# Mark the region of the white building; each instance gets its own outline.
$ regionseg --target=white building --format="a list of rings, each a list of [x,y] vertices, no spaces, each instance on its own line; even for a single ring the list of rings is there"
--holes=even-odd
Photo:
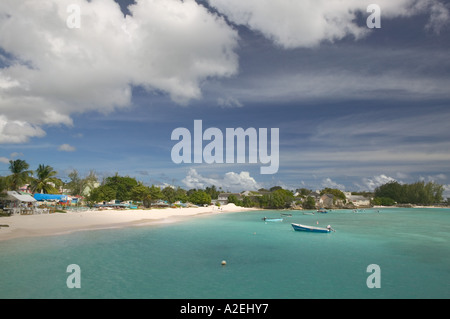
[[[370,206],[370,198],[367,198],[363,196],[357,195],[352,195],[351,192],[344,192],[345,195],[347,200],[347,203],[352,203],[357,207],[365,207]]]

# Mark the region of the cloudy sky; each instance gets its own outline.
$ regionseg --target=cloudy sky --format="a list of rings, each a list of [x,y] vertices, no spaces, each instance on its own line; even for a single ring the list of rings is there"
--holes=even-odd
[[[443,0],[277,0],[91,0],[1,0],[0,5],[0,175],[8,175],[8,160],[23,158],[35,169],[40,163],[53,166],[64,181],[71,170],[76,169],[83,175],[94,169],[100,177],[115,174],[134,176],[148,184],[168,184],[190,188],[216,185],[234,191],[279,185],[293,189],[303,187],[314,189],[336,187],[345,190],[370,190],[393,179],[407,183],[422,180],[445,184],[450,195],[450,4]],[[260,175],[261,163],[227,164],[174,164],[170,154],[177,141],[170,140],[173,130],[182,126],[194,133],[194,120],[202,120],[204,129],[215,127],[225,133],[227,128],[279,128],[279,171],[271,175]],[[365,20],[372,14],[366,10],[372,2],[381,7],[381,28],[369,29]]]

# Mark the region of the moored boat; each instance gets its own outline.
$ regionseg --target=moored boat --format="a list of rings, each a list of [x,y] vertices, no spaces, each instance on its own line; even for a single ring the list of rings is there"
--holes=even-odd
[[[269,218],[266,217],[262,218],[263,221],[268,222],[281,222],[284,220],[281,218]]]
[[[299,224],[291,223],[292,226],[295,231],[318,232],[316,233],[329,233],[332,231],[336,231],[330,227],[332,226],[327,226],[327,228],[316,227],[314,226],[310,226]]]

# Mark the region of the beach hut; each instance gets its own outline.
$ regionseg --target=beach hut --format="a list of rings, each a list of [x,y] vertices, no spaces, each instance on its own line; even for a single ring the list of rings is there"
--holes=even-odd
[[[6,202],[6,206],[2,209],[11,214],[19,213],[22,214],[32,214],[34,211],[34,204],[37,200],[32,196],[28,194],[22,194],[18,192],[14,191],[7,191],[6,197],[2,198]]]
[[[156,202],[151,204],[152,207],[163,208],[168,207],[170,206],[168,202],[169,201],[157,200]]]
[[[7,200],[17,202],[28,203],[32,203],[36,202],[36,199],[34,198],[29,194],[22,194],[15,191],[7,191],[6,201]]]

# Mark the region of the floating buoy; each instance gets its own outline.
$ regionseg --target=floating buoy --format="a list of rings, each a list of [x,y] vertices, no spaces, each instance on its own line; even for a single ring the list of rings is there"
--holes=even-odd
[[[222,266],[226,266],[227,264],[227,263],[224,259],[221,263]]]

